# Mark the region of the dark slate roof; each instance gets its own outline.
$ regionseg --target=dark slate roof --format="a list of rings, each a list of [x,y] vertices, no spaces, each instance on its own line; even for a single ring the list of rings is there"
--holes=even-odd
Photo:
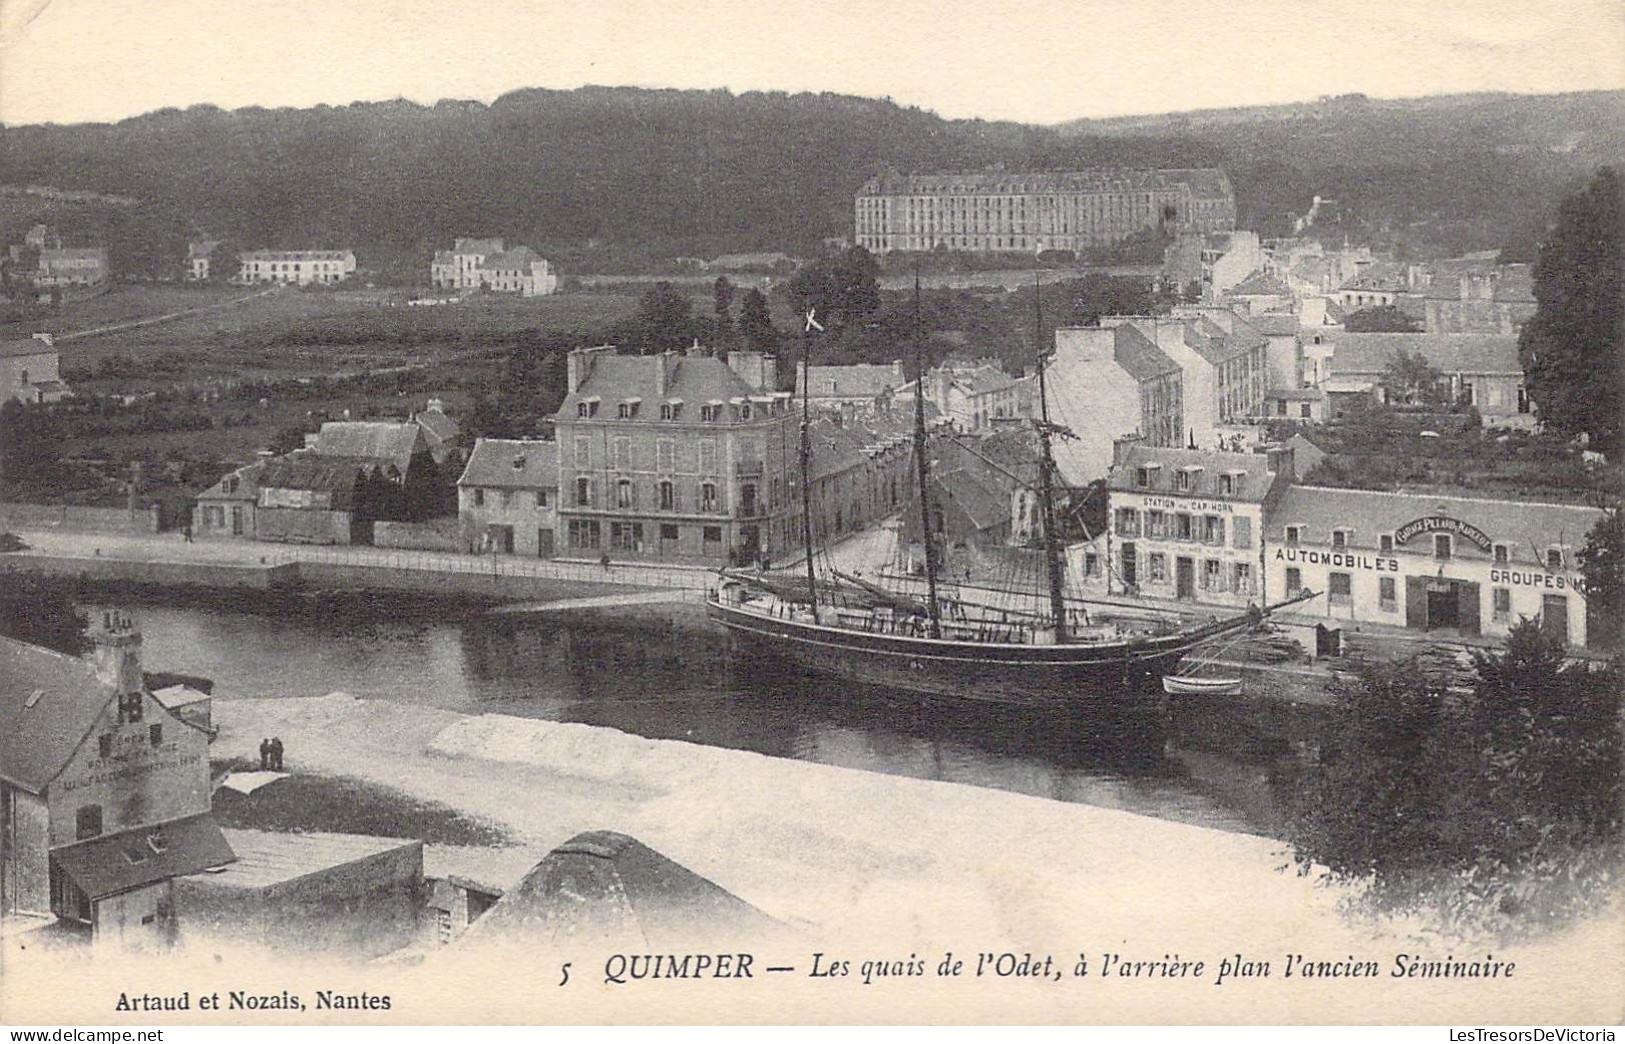
[[[505,248],[505,241],[501,238],[479,238],[459,237],[454,240],[453,254],[476,254],[489,255],[503,252]]]
[[[0,358],[8,358],[52,354],[57,354],[59,350],[52,344],[38,338],[31,337],[0,342]]]
[[[51,850],[51,856],[91,899],[100,899],[170,878],[232,863],[237,858],[211,814],[205,813],[192,817],[91,839]]]
[[[415,453],[426,448],[421,430],[417,424],[407,421],[342,421],[322,423],[315,449],[320,456],[366,459],[394,465],[405,475]]]
[[[229,472],[213,485],[198,495],[200,499],[253,501],[258,499],[259,478],[267,462],[256,462]],[[235,492],[228,492],[227,487],[232,476],[238,478],[238,487]]]
[[[1284,281],[1270,273],[1260,270],[1250,275],[1240,283],[1225,292],[1230,296],[1261,295],[1287,295],[1291,292]]]
[[[1007,493],[984,481],[967,467],[930,476],[933,489],[933,503],[945,511],[959,515],[967,524],[978,532],[997,529],[1011,521],[1010,497]]]
[[[653,952],[679,952],[720,941],[749,943],[785,932],[784,926],[754,906],[628,836],[607,830],[581,833],[553,850],[470,927],[457,943],[464,946],[513,945],[530,948],[568,942],[577,945],[599,941],[633,941]]]
[[[1285,446],[1294,450],[1293,464],[1295,475],[1300,478],[1306,475],[1327,458],[1328,454],[1305,435],[1299,433],[1286,441]]]
[[[1265,336],[1296,336],[1300,329],[1298,316],[1294,313],[1280,312],[1247,315],[1246,321],[1258,334]]]
[[[854,364],[850,365],[811,366],[809,395],[814,398],[822,396],[857,397],[880,397],[907,383],[894,364]],[[802,369],[797,366],[795,394],[799,397],[802,393]]]
[[[487,257],[479,267],[484,270],[528,270],[532,262],[545,260],[536,251],[526,246],[521,246]]]
[[[1404,290],[1406,286],[1406,273],[1404,267],[1395,262],[1374,261],[1360,267],[1356,274],[1344,282],[1339,289],[1346,290],[1374,290],[1396,292]]]
[[[353,489],[358,477],[373,462],[357,459],[329,458],[313,455],[281,457],[267,462],[258,479],[259,488],[323,491],[348,491]]]
[[[1143,168],[1098,168],[1075,171],[1051,172],[1015,172],[993,171],[957,172],[904,175],[895,171],[886,171],[870,179],[860,190],[860,195],[929,194],[967,192],[1001,194],[1056,192],[1175,191],[1184,186],[1197,198],[1228,198],[1231,194],[1230,186],[1223,172],[1215,168],[1173,169],[1158,170]]]
[[[460,433],[460,427],[455,420],[439,409],[428,408],[417,413],[414,418],[417,424],[423,428],[432,441],[443,443],[455,440]]]
[[[1196,495],[1208,499],[1220,499],[1257,503],[1263,500],[1273,480],[1266,457],[1260,454],[1165,448],[1136,445],[1127,448],[1123,463],[1111,467],[1107,484],[1112,491],[1177,492],[1183,495]],[[1219,494],[1218,475],[1237,472],[1246,473],[1239,493]],[[1176,490],[1174,473],[1187,468],[1202,468],[1188,490]],[[1142,487],[1137,484],[1137,469],[1150,466],[1149,486]]]
[[[1460,333],[1341,333],[1333,336],[1334,349],[1330,362],[1333,375],[1382,374],[1401,351],[1421,354],[1431,366],[1445,374],[1458,372],[1512,374],[1521,373],[1517,335]]]
[[[1515,561],[1540,563],[1546,546],[1562,545],[1572,552],[1584,546],[1588,533],[1603,513],[1601,509],[1583,505],[1510,501],[1425,493],[1359,490],[1314,486],[1289,487],[1266,523],[1271,538],[1279,537],[1285,525],[1301,526],[1300,540],[1305,543],[1329,543],[1332,528],[1352,528],[1350,547],[1379,547],[1380,538],[1417,519],[1432,515],[1455,517],[1480,529],[1491,541],[1508,543]],[[1488,557],[1466,541],[1456,541],[1456,554]]]
[[[113,697],[111,692],[103,687],[89,661],[0,636],[0,778],[31,793],[41,793],[67,763]]]
[[[460,487],[511,488],[532,490],[558,488],[558,444],[551,440],[517,440],[481,438],[476,443],[458,483]]]
[[[740,397],[759,397],[770,392],[753,388],[722,361],[711,356],[678,355],[668,360],[673,372],[664,395],[658,389],[658,367],[663,361],[662,356],[633,356],[603,352],[593,356],[592,371],[576,390],[564,399],[558,417],[575,419],[577,404],[596,395],[602,402],[600,417],[614,418],[616,403],[633,398],[642,400],[638,419],[658,421],[660,403],[677,398],[684,402],[684,420],[696,420],[700,406],[711,401],[726,401]]]
[[[1144,380],[1173,373],[1180,373],[1180,367],[1153,342],[1132,325],[1126,323],[1115,327],[1114,346],[1114,358],[1122,368],[1137,380]]]
[[[1264,339],[1238,317],[1234,322],[1232,331],[1227,332],[1209,317],[1204,315],[1197,319],[1186,321],[1184,340],[1186,344],[1213,365],[1218,365],[1265,343]]]

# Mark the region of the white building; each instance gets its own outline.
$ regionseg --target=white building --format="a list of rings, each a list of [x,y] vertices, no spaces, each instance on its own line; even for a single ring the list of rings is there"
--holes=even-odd
[[[317,284],[337,284],[354,275],[357,265],[354,253],[348,250],[320,250],[286,251],[259,250],[239,255],[239,281],[245,283],[275,282],[300,285]]]
[[[49,333],[39,333],[28,339],[0,343],[0,404],[13,400],[28,404],[57,402],[71,394],[59,374],[59,354]]]
[[[1504,501],[1441,495],[1293,486],[1267,516],[1265,596],[1271,602],[1307,589],[1318,595],[1292,610],[1298,614],[1332,620],[1382,623],[1424,631],[1504,635],[1521,616],[1539,621],[1541,627],[1573,646],[1587,645],[1589,627],[1577,555],[1603,511],[1588,506]]]
[[[501,238],[484,239],[460,237],[456,239],[452,250],[437,251],[431,263],[431,283],[438,289],[473,290],[484,289],[496,292],[515,293],[525,297],[549,295],[557,291],[557,275],[550,262],[525,245],[508,249]]]
[[[558,445],[553,440],[478,439],[458,483],[459,515],[470,545],[482,551],[545,557],[554,556],[558,500]]]
[[[442,289],[478,289],[481,284],[480,270],[487,258],[503,253],[506,249],[504,239],[460,237],[455,240],[453,249],[437,251],[431,263],[431,282],[434,287]]]

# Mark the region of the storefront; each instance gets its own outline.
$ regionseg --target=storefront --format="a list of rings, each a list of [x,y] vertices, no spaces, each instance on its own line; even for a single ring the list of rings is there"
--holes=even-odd
[[[1592,507],[1299,486],[1291,487],[1265,517],[1265,579],[1267,598],[1273,601],[1309,589],[1318,595],[1294,609],[1298,613],[1463,635],[1504,634],[1521,618],[1538,620],[1543,629],[1573,646],[1586,645],[1588,628],[1577,555],[1602,512]]]

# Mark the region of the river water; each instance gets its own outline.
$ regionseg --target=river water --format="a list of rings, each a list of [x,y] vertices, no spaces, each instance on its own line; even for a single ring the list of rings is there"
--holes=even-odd
[[[440,611],[431,607],[291,613],[260,605],[124,605],[143,628],[146,669],[196,674],[214,679],[216,699],[313,696],[336,691],[475,714],[494,713],[606,726],[653,739],[680,740],[883,773],[962,783],[1111,808],[1227,830],[1274,834],[1280,817],[1266,780],[1270,761],[1241,751],[1183,750],[1159,737],[1128,739],[1082,726],[927,706],[881,691],[844,691],[843,686],[732,656],[728,639],[692,607],[648,607],[611,614],[492,617],[473,610]]]

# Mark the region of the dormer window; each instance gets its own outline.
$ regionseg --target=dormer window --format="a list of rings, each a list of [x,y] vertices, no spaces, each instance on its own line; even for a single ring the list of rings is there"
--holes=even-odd
[[[1136,468],[1136,485],[1140,488],[1150,488],[1150,469],[1143,467]]]
[[[748,402],[740,404],[740,419],[743,421],[748,421],[752,419],[752,405]]]
[[[1507,545],[1502,543],[1493,544],[1493,559],[1495,564],[1504,565],[1509,562],[1509,550]]]
[[[1561,571],[1564,567],[1564,553],[1562,549],[1558,547],[1552,547],[1547,549],[1546,556],[1546,568],[1552,572]]]
[[[120,722],[136,723],[142,721],[143,709],[142,693],[137,692],[120,695],[118,699],[118,710]]]
[[[618,409],[618,415],[619,419],[635,419],[638,415],[641,399],[633,398],[620,402]]]
[[[680,416],[681,403],[676,401],[662,403],[661,410],[661,419],[664,421],[674,421]]]
[[[1289,546],[1296,546],[1300,543],[1301,533],[1301,527],[1297,526],[1286,526],[1284,530],[1284,542]]]
[[[590,412],[589,403],[583,401],[578,404],[578,418],[586,418],[590,416]]]
[[[1189,471],[1182,469],[1176,472],[1176,477],[1175,488],[1180,491],[1189,491],[1191,488],[1191,475]]]
[[[1384,553],[1392,553],[1394,549],[1394,540],[1392,534],[1382,534],[1379,538],[1379,550]]]
[[[1331,545],[1334,550],[1344,550],[1347,546],[1347,531],[1342,529],[1333,529],[1331,535]]]

